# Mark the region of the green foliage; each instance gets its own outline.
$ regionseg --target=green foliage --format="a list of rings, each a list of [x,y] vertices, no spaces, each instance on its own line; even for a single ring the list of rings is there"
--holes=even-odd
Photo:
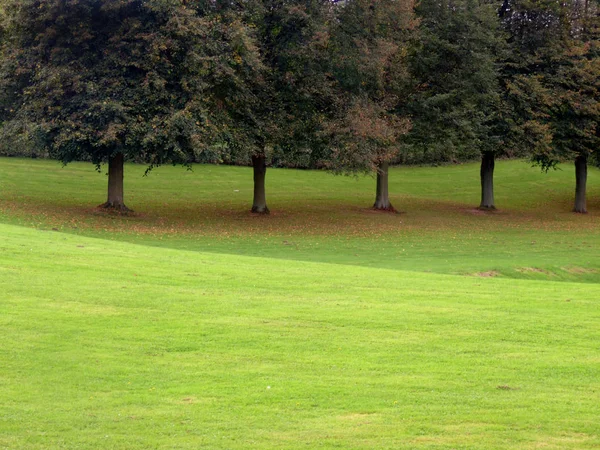
[[[424,0],[418,3],[415,18],[413,1],[252,0],[243,2],[196,0],[49,0],[4,0],[0,5],[0,154],[52,155],[66,163],[79,158],[99,164],[118,152],[149,165],[201,162],[247,164],[252,155],[266,155],[275,165],[328,168],[340,172],[372,171],[381,162],[431,162],[468,160],[485,151],[512,156],[531,155],[546,168],[580,153],[593,158],[598,147],[598,3],[591,0],[505,0],[499,10],[496,2],[469,0],[444,1]]]
[[[559,60],[555,61],[554,70],[550,71],[545,79],[552,86],[554,94],[551,106],[551,121],[554,149],[560,157],[574,159],[577,154],[587,157],[598,153],[600,146],[600,80],[600,34],[598,28],[600,24],[599,11],[595,9],[592,16],[592,11],[586,11],[581,24],[572,17],[570,39],[566,42]]]
[[[417,9],[417,14],[421,21],[419,34],[416,38],[410,55],[411,71],[417,87],[408,108],[413,118],[413,128],[408,138],[410,153],[406,156],[406,160],[445,161],[460,161],[478,156],[480,152],[501,152],[503,148],[503,133],[500,124],[503,106],[500,95],[499,72],[499,62],[504,52],[504,46],[495,9],[491,5],[470,0],[446,1],[422,0]]]
[[[10,38],[4,47],[0,81],[2,93],[12,93],[2,100],[6,120],[17,124],[29,135],[42,135],[52,155],[66,163],[78,159],[88,159],[98,165],[119,151],[128,158],[146,161],[152,166],[167,162],[218,161],[223,157],[217,138],[229,122],[231,110],[243,106],[249,86],[260,82],[262,68],[249,30],[240,22],[186,1],[157,1],[125,0],[120,2],[63,0],[43,1],[28,0],[11,3]]]
[[[329,18],[330,4],[327,0],[256,0],[240,4],[233,2],[215,2],[216,10],[242,21],[253,30],[254,42],[264,70],[261,74],[261,82],[245,86],[244,96],[239,103],[232,105],[231,120],[221,137],[231,151],[226,161],[239,164],[247,164],[252,155],[265,156],[277,165],[298,166],[308,166],[314,158],[313,152],[318,153],[319,143],[316,138],[320,112],[330,107],[331,101],[326,74],[323,67],[326,62],[325,46],[327,41],[326,24]]]
[[[507,62],[507,85],[516,113],[516,121],[520,121],[523,129],[522,135],[528,137],[524,144],[530,149],[533,159],[545,169],[555,166],[560,160],[572,159],[579,154],[587,157],[593,155],[600,144],[597,125],[600,118],[599,93],[600,64],[599,59],[598,2],[574,0],[560,3],[551,1],[537,0],[533,1],[506,1],[502,10],[505,27],[510,34],[511,56]]]
[[[560,157],[572,159],[579,154],[587,157],[597,152],[600,147],[600,82],[600,58],[597,50],[600,42],[592,42],[582,45],[577,45],[564,55],[567,59],[565,64],[560,65],[553,76],[551,82],[554,88],[555,95],[551,104],[551,122],[553,137],[553,148]]]

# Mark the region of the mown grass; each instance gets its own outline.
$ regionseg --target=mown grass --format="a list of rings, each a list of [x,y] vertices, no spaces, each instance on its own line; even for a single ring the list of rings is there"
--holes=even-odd
[[[155,248],[2,225],[2,369],[0,393],[0,445],[9,448],[535,448],[593,448],[598,446],[599,360],[598,285],[451,276],[293,261],[282,265],[278,260]]]
[[[599,447],[600,358],[597,170],[590,173],[590,215],[570,214],[571,173],[542,174],[517,161],[498,164],[498,214],[477,214],[477,166],[395,169],[392,175],[393,202],[403,214],[378,214],[370,211],[372,179],[336,178],[323,173],[276,170],[269,171],[271,217],[255,217],[247,212],[251,185],[249,168],[199,167],[192,172],[168,167],[142,179],[143,167],[127,166],[127,201],[137,214],[125,217],[101,213],[92,207],[103,200],[105,179],[82,163],[63,169],[51,162],[0,159],[0,414],[0,448],[20,449],[275,448],[590,449]]]
[[[390,185],[392,202],[402,214],[376,213],[369,209],[374,197],[374,180],[370,177],[336,177],[323,172],[270,169],[267,176],[268,202],[273,214],[267,218],[249,214],[252,191],[251,168],[196,166],[192,172],[179,167],[160,167],[143,178],[144,166],[128,165],[126,169],[126,203],[137,212],[134,216],[120,217],[97,211],[94,207],[105,199],[106,177],[95,172],[90,164],[73,164],[63,168],[57,162],[8,159],[0,159],[0,220],[8,223],[156,246],[242,255],[454,274],[490,274],[517,278],[599,282],[600,278],[600,236],[598,225],[600,214],[600,171],[591,168],[589,178],[589,215],[571,214],[574,176],[570,167],[546,174],[522,161],[504,161],[497,164],[496,183],[498,212],[486,214],[475,209],[479,200],[478,164],[429,168],[398,168],[392,170]]]

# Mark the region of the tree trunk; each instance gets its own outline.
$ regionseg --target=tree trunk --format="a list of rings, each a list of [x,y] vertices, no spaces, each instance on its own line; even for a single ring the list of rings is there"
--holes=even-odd
[[[269,214],[269,210],[266,203],[266,199],[265,180],[267,167],[266,166],[266,159],[264,155],[254,155],[252,159],[254,175],[254,191],[252,211],[253,213],[264,214]]]
[[[586,196],[587,170],[587,156],[580,154],[575,159],[576,185],[575,203],[574,212],[579,213],[587,213]]]
[[[379,164],[377,172],[376,199],[373,208],[377,210],[395,211],[389,199],[388,181],[389,169],[389,165],[386,161]]]
[[[107,202],[101,205],[100,207],[112,209],[122,212],[126,212],[130,211],[125,205],[123,200],[124,196],[123,182],[124,174],[124,154],[119,152],[109,158],[108,183],[108,193]]]
[[[479,209],[488,210],[495,210],[496,208],[494,202],[494,186],[493,179],[495,164],[495,156],[493,152],[483,152],[482,157],[480,171],[481,193],[481,201]]]

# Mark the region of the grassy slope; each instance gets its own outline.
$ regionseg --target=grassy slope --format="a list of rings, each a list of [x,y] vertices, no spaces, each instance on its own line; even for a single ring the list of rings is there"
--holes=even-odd
[[[2,237],[0,343],[0,447],[13,448],[391,448],[597,448],[600,443],[597,417],[600,394],[598,347],[599,335],[598,285],[439,275],[294,261],[282,265],[277,260],[155,248],[0,224]]]
[[[570,214],[574,182],[571,168],[545,174],[523,162],[501,162],[497,164],[496,187],[497,204],[502,211],[494,214],[482,214],[472,208],[478,204],[478,168],[476,164],[435,168],[400,168],[391,170],[392,203],[404,213],[398,215],[375,213],[367,208],[373,202],[374,182],[372,178],[335,177],[323,172],[268,170],[268,201],[273,213],[270,217],[255,217],[248,213],[252,193],[251,172],[249,168],[197,166],[192,173],[177,167],[162,167],[143,178],[144,167],[128,165],[126,179],[126,202],[137,211],[137,216],[124,218],[100,214],[92,208],[104,199],[106,178],[94,172],[90,164],[73,164],[65,168],[54,162],[11,159],[0,159],[0,221],[4,222],[157,246],[222,253],[347,264],[373,267],[460,274],[495,272],[508,277],[600,282],[600,230],[597,225],[600,214],[600,171],[591,168],[589,178],[589,216]]]
[[[600,427],[597,422],[600,384],[599,334],[600,254],[598,170],[590,173],[590,215],[568,214],[573,183],[571,170],[544,175],[520,162],[500,162],[497,177],[498,214],[480,214],[473,210],[478,196],[477,165],[436,168],[395,169],[392,173],[392,201],[404,214],[376,214],[366,208],[372,201],[373,179],[336,178],[324,173],[270,170],[268,176],[270,217],[254,217],[247,212],[251,191],[250,169],[202,166],[189,173],[179,168],[163,167],[143,179],[141,166],[127,166],[126,200],[138,213],[130,217],[106,215],[91,207],[102,202],[106,178],[93,172],[89,164],[74,164],[64,169],[50,161],[0,159],[0,334],[0,448],[536,448],[599,448]],[[500,277],[459,276],[491,271]]]

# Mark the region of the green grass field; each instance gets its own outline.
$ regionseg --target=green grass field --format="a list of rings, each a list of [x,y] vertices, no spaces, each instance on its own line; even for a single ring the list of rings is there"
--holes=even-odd
[[[177,167],[162,167],[143,178],[143,166],[126,166],[126,203],[137,212],[129,216],[110,215],[93,207],[104,200],[106,178],[86,163],[63,167],[51,161],[0,158],[0,449],[167,449],[328,448],[355,449],[600,449],[600,171],[589,171],[589,215],[570,214],[574,180],[571,168],[545,174],[521,161],[499,162],[496,177],[497,213],[482,213],[473,208],[478,204],[478,167],[474,164],[433,168],[398,168],[391,171],[392,202],[402,214],[373,213],[374,179],[350,178],[309,171],[269,170],[267,182],[270,217],[250,215],[251,169],[200,165],[190,172]]]

